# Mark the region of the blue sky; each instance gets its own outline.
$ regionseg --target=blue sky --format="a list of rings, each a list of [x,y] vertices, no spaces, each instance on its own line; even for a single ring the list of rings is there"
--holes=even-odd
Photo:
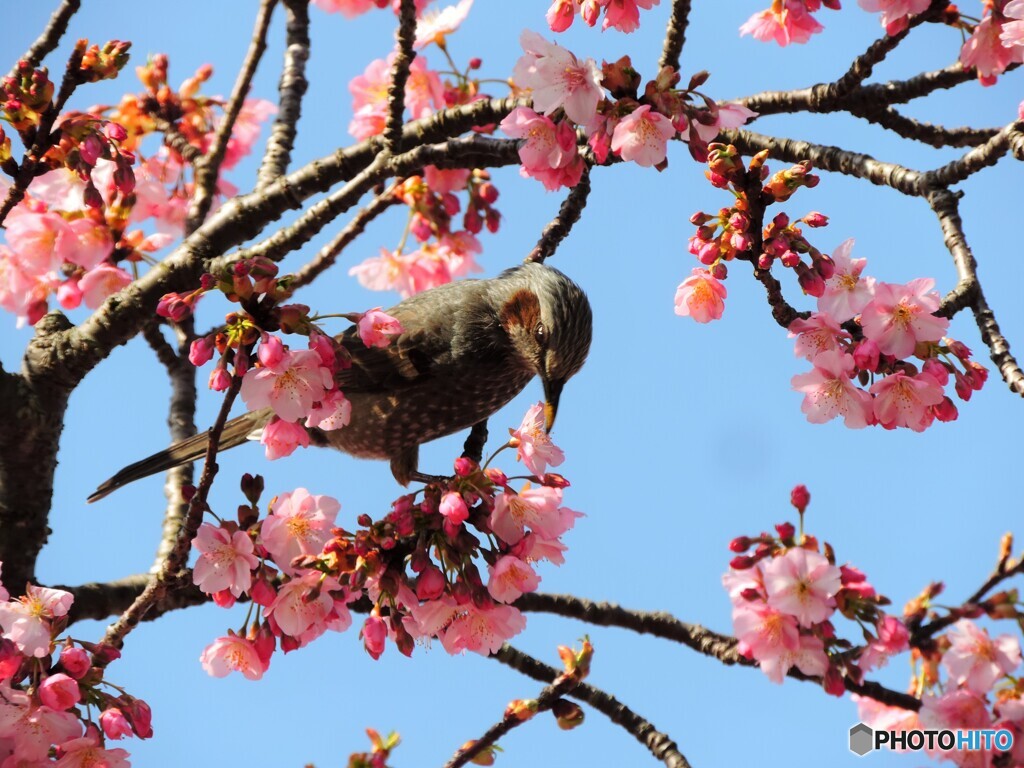
[[[568,537],[567,564],[543,569],[541,589],[657,610],[728,633],[730,607],[720,583],[730,539],[792,518],[787,495],[796,482],[812,490],[807,529],[833,544],[841,561],[856,564],[898,607],[932,580],[945,580],[950,604],[968,596],[990,573],[1002,532],[1018,532],[1021,485],[1017,442],[1024,406],[995,375],[952,422],[919,434],[806,423],[789,381],[807,368],[770,316],[761,287],[737,264],[731,271],[726,316],[708,327],[672,315],[672,293],[696,262],[685,250],[693,210],[716,210],[728,197],[709,186],[683,146],[675,145],[663,174],[626,164],[596,171],[585,216],[552,260],[587,290],[595,311],[594,344],[586,368],[565,388],[555,437],[566,453],[567,505],[586,513]],[[275,660],[263,682],[209,678],[197,662],[204,645],[242,621],[242,614],[204,606],[139,627],[109,675],[154,706],[155,739],[129,745],[137,765],[221,764],[338,766],[367,743],[361,729],[399,730],[403,738],[394,765],[437,765],[498,719],[509,699],[536,696],[539,685],[478,656],[449,658],[438,645],[405,660],[391,647],[377,663],[364,654],[355,629]],[[792,680],[775,687],[757,670],[731,669],[670,643],[533,614],[516,646],[555,665],[555,647],[589,632],[597,649],[591,679],[672,736],[695,767],[754,759],[762,766],[853,765],[844,734],[856,720],[854,705]],[[165,445],[167,384],[146,345],[135,340],[89,376],[71,399],[58,467],[50,541],[39,566],[45,583],[102,581],[147,570],[156,549],[163,506],[161,477],[137,484],[96,505],[85,505],[87,493],[116,469]],[[728,3],[696,3],[682,60],[683,77],[703,68],[712,72],[705,91],[720,99],[834,79],[882,31],[875,17],[851,7],[819,15],[828,29],[806,45],[783,50],[738,36],[736,29],[762,3],[738,0]],[[826,253],[851,236],[871,275],[893,283],[930,275],[943,293],[955,284],[955,271],[927,204],[853,179],[825,175],[817,189],[801,192],[783,208],[795,216],[819,209],[832,220],[813,240]],[[54,71],[76,37],[131,39],[136,65],[147,53],[167,52],[175,84],[209,61],[216,69],[207,93],[228,93],[249,39],[254,3],[179,0],[172,5],[109,0],[84,4],[65,43],[49,62]],[[349,79],[392,48],[394,18],[379,11],[351,21],[314,11],[312,57],[295,166],[349,142]],[[386,466],[312,449],[271,464],[251,446],[224,455],[212,505],[233,509],[241,471],[262,471],[272,494],[299,486],[340,499],[342,525],[365,513],[381,517],[398,491]],[[1016,222],[1020,167],[1006,161],[963,184],[962,213],[990,303],[1010,341],[1024,339]],[[640,765],[651,758],[633,739],[589,711],[586,726],[564,734],[545,716],[505,738],[499,765]],[[840,146],[924,170],[959,154],[909,144],[850,116],[799,115],[765,118],[755,130]],[[458,62],[481,55],[485,77],[505,78],[520,52],[517,36],[526,26],[545,33],[543,0],[506,3],[481,1],[450,47]],[[496,173],[503,230],[484,239],[483,267],[491,275],[521,260],[563,199],[508,168]],[[301,300],[322,312],[347,312],[398,300],[365,292],[345,274],[349,266],[397,242],[405,219],[398,210],[381,218]],[[1015,116],[1021,81],[1018,72],[990,90],[973,83],[907,107],[911,116],[941,124],[1003,125]],[[579,55],[612,60],[628,53],[645,78],[653,77],[669,6],[665,0],[631,36],[576,27],[560,41]],[[899,78],[952,63],[961,43],[955,30],[921,29],[874,73],[875,79]],[[0,48],[11,61],[37,36],[54,3],[20,3],[17,22],[0,26]],[[278,16],[252,95],[275,98],[284,26]],[[73,107],[108,102],[138,87],[129,67],[119,81],[81,90]],[[491,421],[492,444],[542,393],[536,382]],[[420,466],[442,472],[462,446],[460,436],[425,447]],[[0,360],[12,370],[29,336],[9,319],[0,337]],[[987,361],[972,318],[956,317],[949,331]],[[900,657],[878,679],[902,690],[910,670]],[[229,307],[208,298],[200,311],[199,327],[214,324]],[[198,426],[211,424],[220,398],[203,392]],[[915,757],[872,755],[871,766],[921,764]],[[242,164],[230,178],[245,190],[255,174],[255,161]],[[316,240],[283,265],[292,270],[315,253]],[[95,640],[103,624],[76,625],[74,635]],[[786,293],[798,308],[811,308],[786,276]]]

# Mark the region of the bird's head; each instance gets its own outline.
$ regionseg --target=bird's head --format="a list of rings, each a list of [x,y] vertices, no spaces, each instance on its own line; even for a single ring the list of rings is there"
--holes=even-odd
[[[507,292],[502,299],[500,321],[523,365],[542,379],[545,398],[545,428],[550,431],[555,419],[560,395],[565,382],[580,370],[589,352],[592,334],[592,313],[587,297],[575,283],[558,270],[539,263],[527,263],[502,273],[501,282]]]

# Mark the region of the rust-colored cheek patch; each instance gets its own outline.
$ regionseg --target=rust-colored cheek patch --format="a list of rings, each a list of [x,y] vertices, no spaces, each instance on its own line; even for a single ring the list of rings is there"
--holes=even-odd
[[[520,326],[529,329],[534,328],[541,319],[540,304],[536,294],[527,289],[520,289],[503,306],[500,315],[500,320],[503,327],[507,330],[513,326]]]

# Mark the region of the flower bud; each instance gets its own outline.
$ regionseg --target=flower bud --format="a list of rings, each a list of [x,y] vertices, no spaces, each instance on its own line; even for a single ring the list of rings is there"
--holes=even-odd
[[[792,490],[790,500],[792,505],[802,514],[806,509],[810,500],[810,495],[808,489],[803,484],[797,484]]]

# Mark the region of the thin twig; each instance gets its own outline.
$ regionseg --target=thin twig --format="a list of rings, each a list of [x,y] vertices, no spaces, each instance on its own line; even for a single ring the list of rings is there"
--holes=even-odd
[[[64,0],[57,10],[53,13],[44,30],[18,61],[23,61],[33,68],[37,68],[49,53],[56,49],[62,37],[67,30],[71,18],[80,8],[81,0]],[[9,73],[13,77],[17,71],[17,63]]]
[[[650,751],[652,755],[670,768],[689,768],[690,764],[672,739],[666,734],[657,730],[651,723],[609,694],[587,683],[580,683],[569,695],[592,706],[611,720],[614,724],[619,725]],[[558,677],[559,673],[556,669],[524,653],[506,643],[492,658],[534,679],[549,683]]]
[[[213,140],[211,148],[196,165],[194,190],[185,224],[186,236],[194,232],[205,219],[213,202],[217,181],[231,135],[250,88],[253,76],[266,49],[266,37],[276,0],[262,0],[258,11],[250,44]]]
[[[204,467],[199,486],[190,500],[185,521],[180,530],[174,547],[168,555],[158,573],[154,575],[140,595],[124,613],[107,629],[102,644],[120,648],[125,638],[138,624],[153,606],[160,603],[169,590],[177,584],[179,572],[185,567],[191,547],[191,543],[197,532],[207,505],[207,497],[218,470],[216,459],[220,439],[232,405],[241,387],[241,377],[234,375],[226,393],[216,420],[209,433],[209,442],[204,461]],[[102,660],[94,657],[94,664],[102,664]]]
[[[469,745],[460,748],[443,768],[460,768],[493,745],[503,736],[515,728],[529,721],[517,717],[512,713],[507,712],[504,717],[493,725],[483,734]],[[537,696],[534,715],[550,710],[560,698],[568,694],[579,685],[580,679],[568,674],[561,674]]]

